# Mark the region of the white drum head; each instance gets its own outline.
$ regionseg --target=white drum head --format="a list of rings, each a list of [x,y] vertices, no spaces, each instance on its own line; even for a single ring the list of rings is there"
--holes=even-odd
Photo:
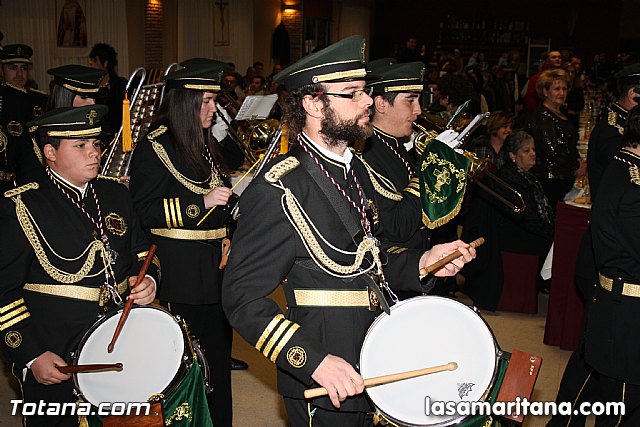
[[[473,310],[458,302],[434,296],[424,296],[400,302],[391,308],[391,315],[381,314],[369,329],[361,352],[360,363],[360,372],[365,379],[383,375],[425,368],[455,362],[459,365],[457,370],[441,372],[393,383],[367,388],[367,393],[380,412],[392,421],[408,426],[443,426],[459,422],[462,417],[458,415],[448,416],[426,415],[425,401],[428,396],[432,402],[483,401],[493,380],[497,364],[497,349],[493,335],[484,322]]]
[[[77,364],[123,363],[123,370],[119,372],[114,371],[76,374],[76,384],[86,400],[96,406],[103,402],[145,402],[154,394],[163,393],[171,383],[180,368],[184,349],[184,341],[182,329],[173,316],[160,308],[148,307],[133,307],[116,343],[113,353],[108,353],[107,348],[112,338],[122,310],[112,315],[90,332],[79,350]]]

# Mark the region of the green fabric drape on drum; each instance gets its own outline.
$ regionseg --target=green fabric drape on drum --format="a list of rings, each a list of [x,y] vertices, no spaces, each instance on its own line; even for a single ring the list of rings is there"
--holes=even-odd
[[[456,426],[463,427],[501,427],[509,424],[505,421],[494,416],[474,416],[466,419]],[[508,365],[508,361],[504,359],[500,358],[498,364],[498,369],[495,381],[492,387],[489,397],[486,401],[492,404],[495,402],[502,384]]]
[[[165,421],[165,425],[175,427],[213,427],[208,408],[201,369],[197,361],[195,361],[177,388],[163,399],[162,405]],[[97,416],[86,417],[90,427],[102,427],[101,417]],[[128,386],[124,383],[123,387]]]

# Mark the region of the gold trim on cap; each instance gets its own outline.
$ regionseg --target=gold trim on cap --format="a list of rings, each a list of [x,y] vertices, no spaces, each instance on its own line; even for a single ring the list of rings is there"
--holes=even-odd
[[[173,229],[151,229],[151,234],[157,235],[163,237],[181,240],[206,240],[221,239],[227,237],[227,228],[219,228],[221,229],[205,230],[195,230]]]
[[[95,88],[81,88],[64,83],[61,85],[67,89],[74,91],[90,93],[94,93],[98,92],[100,88],[99,87]]]
[[[182,86],[187,89],[197,90],[216,91],[220,91],[222,86],[218,85],[200,85],[190,84],[186,84]]]
[[[69,138],[86,137],[98,136],[101,132],[101,127],[87,129],[83,130],[67,131],[46,131],[47,136],[54,137],[65,137]]]
[[[318,83],[336,80],[348,78],[365,77],[367,73],[365,67],[360,69],[350,70],[346,71],[342,71],[321,75],[313,76],[312,79],[313,83]]]
[[[417,91],[422,91],[425,87],[421,84],[417,85],[409,85],[397,86],[385,87],[384,90],[386,92],[396,92]]]
[[[324,63],[316,65],[299,70],[295,71],[291,73],[292,76],[300,73],[312,70],[317,68],[335,65],[338,64],[346,64],[356,62],[363,62],[358,59],[353,59],[349,60],[339,61],[328,63]]]
[[[9,59],[0,60],[0,63],[4,64],[17,62],[18,63],[27,63],[31,64],[31,60],[26,58],[7,58]]]

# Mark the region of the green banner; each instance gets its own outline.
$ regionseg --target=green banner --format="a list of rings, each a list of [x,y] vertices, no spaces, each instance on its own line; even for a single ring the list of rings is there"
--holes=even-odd
[[[423,222],[428,228],[433,229],[445,224],[459,213],[467,184],[467,175],[471,162],[467,157],[456,152],[445,144],[433,138],[426,146],[419,162],[419,176],[421,200],[423,215]]]

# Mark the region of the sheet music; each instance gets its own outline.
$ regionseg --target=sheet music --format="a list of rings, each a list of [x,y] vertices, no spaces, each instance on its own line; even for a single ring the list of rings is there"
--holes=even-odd
[[[247,96],[243,102],[235,118],[236,121],[254,119],[266,119],[269,115],[273,106],[277,100],[277,94],[272,94],[263,96],[255,95]]]

